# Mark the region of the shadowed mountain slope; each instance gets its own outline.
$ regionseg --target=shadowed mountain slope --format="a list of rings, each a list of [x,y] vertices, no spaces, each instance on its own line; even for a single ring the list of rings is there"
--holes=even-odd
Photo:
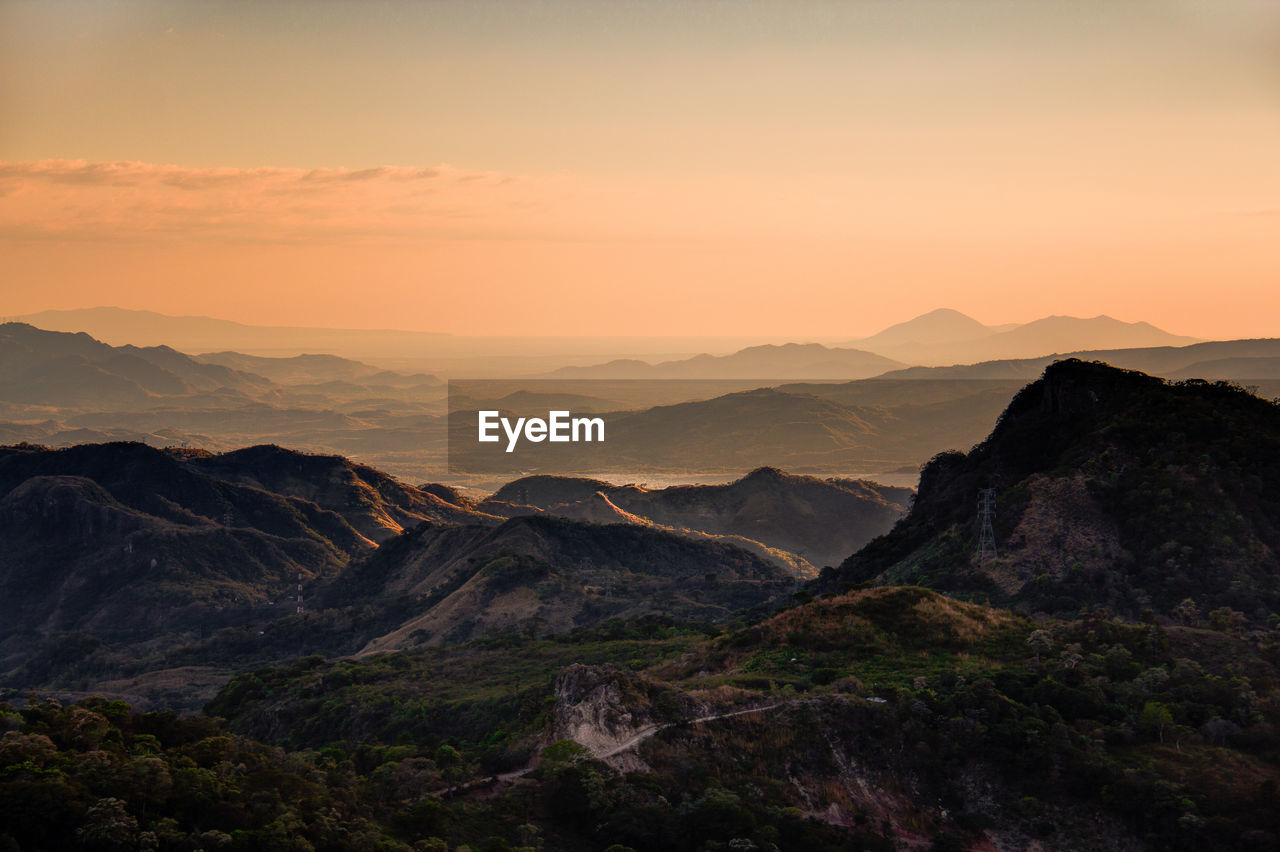
[[[544,476],[526,477],[506,485],[494,495],[494,499],[533,505],[554,513],[587,519],[603,516],[610,509],[676,530],[685,529],[716,535],[738,536],[794,554],[818,568],[839,562],[846,554],[889,529],[906,510],[912,491],[862,480],[826,479],[788,474],[774,468],[760,468],[739,480],[725,485],[674,486],[660,489],[613,485],[599,480]]]
[[[557,517],[523,516],[496,527],[424,525],[389,541],[378,551],[347,569],[324,593],[324,599],[334,606],[392,597],[418,599],[419,614],[365,648],[369,652],[416,645],[461,642],[494,630],[563,632],[577,626],[592,626],[611,618],[632,617],[652,612],[715,621],[794,589],[795,576],[763,558],[725,543],[692,540],[661,530],[625,524],[594,525]]]
[[[341,515],[367,538],[380,542],[424,521],[440,523],[497,523],[499,519],[443,498],[434,493],[409,486],[369,466],[358,464],[340,456],[301,453],[272,445],[263,445],[217,455],[193,453],[185,460],[189,466],[210,476],[309,501]]]
[[[0,585],[0,630],[5,637],[77,630],[104,636],[142,636],[187,627],[218,612],[257,605],[291,593],[299,575],[312,578],[335,574],[352,555],[369,551],[373,544],[337,514],[307,501],[205,476],[166,453],[138,444],[106,444],[53,451],[30,447],[0,448]]]

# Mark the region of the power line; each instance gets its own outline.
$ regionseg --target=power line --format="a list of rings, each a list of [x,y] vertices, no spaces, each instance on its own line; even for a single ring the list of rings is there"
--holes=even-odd
[[[988,562],[998,558],[992,521],[995,515],[995,488],[983,488],[978,491],[978,515],[980,531],[977,552],[979,567],[985,567]]]

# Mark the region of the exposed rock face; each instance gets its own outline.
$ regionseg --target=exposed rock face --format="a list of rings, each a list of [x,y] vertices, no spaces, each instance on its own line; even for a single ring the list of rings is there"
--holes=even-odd
[[[598,754],[620,744],[650,723],[644,711],[638,714],[623,701],[623,691],[619,681],[620,672],[612,667],[596,667],[574,664],[561,671],[555,682],[556,711],[553,732],[554,739],[573,739]]]
[[[1027,503],[1005,545],[1007,551],[1018,558],[1004,561],[1011,572],[1006,590],[1014,593],[1031,577],[1044,576],[1055,581],[1064,580],[1075,570],[1090,578],[1099,578],[1122,556],[1123,550],[1116,524],[1090,490],[1085,475],[1078,473],[1074,476],[1052,477],[1036,474],[1026,480]]]
[[[682,692],[610,665],[594,666],[575,664],[562,669],[555,682],[555,719],[552,731],[552,740],[570,739],[588,748],[596,758],[607,760],[620,768],[633,770],[644,768],[643,762],[630,751],[630,747],[666,725],[701,715],[706,709]]]

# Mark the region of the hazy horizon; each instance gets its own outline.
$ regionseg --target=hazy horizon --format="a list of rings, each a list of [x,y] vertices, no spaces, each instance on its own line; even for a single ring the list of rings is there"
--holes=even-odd
[[[412,4],[92,3],[62,0],[0,6],[0,94],[8,120],[0,141],[0,241],[7,258],[7,315],[107,304],[265,325],[422,330],[473,336],[715,336],[842,340],[855,338],[944,305],[997,325],[1050,315],[1109,316],[1208,339],[1273,335],[1280,132],[1273,50],[1280,9],[1261,2],[1028,3],[674,3]]]
[[[1011,328],[1046,319],[1111,319],[1126,323],[1155,325],[1142,317],[1122,318],[1103,313],[1089,316],[1064,314],[1050,314],[1031,316],[1003,322],[992,322],[946,305],[941,305],[909,316],[905,315],[858,333],[838,333],[825,335],[787,334],[746,334],[734,333],[691,335],[685,334],[634,334],[618,335],[575,333],[537,334],[468,334],[436,329],[389,325],[360,325],[352,324],[326,325],[254,322],[229,316],[192,313],[177,314],[146,308],[130,308],[115,304],[84,304],[66,308],[48,308],[0,315],[0,321],[26,321],[41,314],[62,315],[91,312],[122,312],[135,315],[150,314],[173,320],[208,320],[262,328],[284,328],[313,330],[391,332],[430,335],[446,338],[469,339],[499,338],[506,339],[640,339],[653,340],[672,339],[741,340],[766,338],[777,343],[821,343],[825,345],[836,343],[850,343],[873,336],[893,327],[934,314],[954,312],[976,321],[990,329]],[[1214,339],[1198,335],[1186,334],[1204,340]]]
[[[708,355],[721,366],[705,363],[699,369],[757,378],[861,378],[908,365],[939,366],[1064,353],[1191,345],[1204,339],[1172,335],[1145,322],[1125,323],[1110,317],[1042,317],[1025,324],[990,325],[946,307],[880,329],[865,338],[775,335],[613,336],[594,334],[560,335],[475,336],[405,330],[249,325],[209,316],[178,316],[106,306],[0,317],[0,321],[20,320],[49,331],[82,332],[111,345],[168,346],[192,355],[225,352],[274,357],[324,353],[360,360],[402,372],[427,372],[473,378],[522,375],[551,375],[567,369],[604,370],[614,377],[675,364],[678,375]],[[733,368],[723,364],[729,355],[739,360]]]

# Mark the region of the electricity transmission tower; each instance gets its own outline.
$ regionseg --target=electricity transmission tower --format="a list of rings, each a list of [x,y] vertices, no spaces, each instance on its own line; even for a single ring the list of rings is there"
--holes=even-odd
[[[296,602],[296,613],[300,614],[304,612],[302,588],[303,574],[299,571],[298,580]]]
[[[995,514],[995,488],[983,488],[978,491],[978,506],[979,536],[977,552],[977,556],[980,567],[984,567],[991,560],[998,558],[992,521]]]

